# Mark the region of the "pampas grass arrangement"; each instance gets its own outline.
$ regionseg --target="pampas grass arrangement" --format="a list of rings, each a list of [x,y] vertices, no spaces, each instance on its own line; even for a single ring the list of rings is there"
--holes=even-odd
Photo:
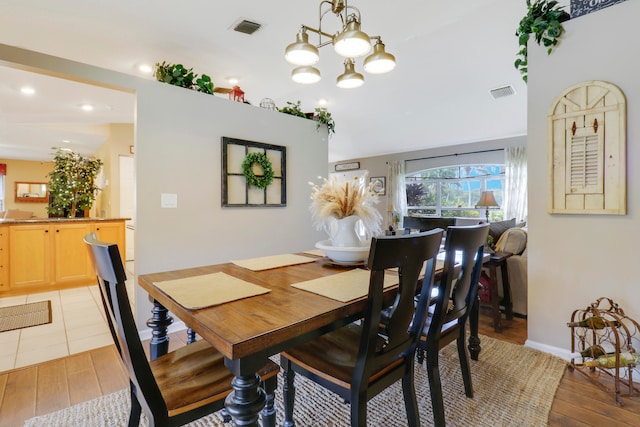
[[[382,233],[381,227],[382,217],[378,210],[373,205],[378,202],[377,196],[373,191],[372,187],[375,183],[367,185],[367,174],[362,179],[355,177],[351,180],[339,180],[333,176],[329,179],[317,177],[323,181],[322,186],[309,181],[312,188],[310,209],[316,230],[327,229],[328,222],[333,218],[340,219],[354,215],[359,217],[370,235],[375,236]]]

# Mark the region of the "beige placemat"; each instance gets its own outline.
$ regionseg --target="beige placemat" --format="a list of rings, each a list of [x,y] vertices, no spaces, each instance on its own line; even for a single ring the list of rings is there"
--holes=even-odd
[[[163,291],[185,308],[192,309],[202,308],[221,304],[240,299],[263,294],[270,292],[269,289],[250,283],[221,272],[161,282],[154,282],[155,286]]]
[[[325,254],[323,250],[321,249],[310,249],[312,250],[308,250],[304,251],[304,253],[317,256],[323,257]]]
[[[362,269],[354,269],[346,272],[303,282],[292,284],[291,286],[336,300],[343,302],[348,302],[362,297],[368,294],[369,284],[370,272]],[[384,284],[384,288],[398,284],[398,277],[390,274],[385,274]]]
[[[293,254],[285,254],[281,255],[277,255],[241,260],[230,261],[234,264],[253,271],[258,271],[293,265],[314,262],[316,258],[312,258]]]

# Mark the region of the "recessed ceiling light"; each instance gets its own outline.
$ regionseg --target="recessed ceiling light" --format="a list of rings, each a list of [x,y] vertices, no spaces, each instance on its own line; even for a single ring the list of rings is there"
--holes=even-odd
[[[63,143],[67,143],[68,144],[72,142],[69,140],[62,140]]]
[[[69,152],[73,152],[73,150],[69,148],[66,148],[60,147],[61,152],[62,151]]]
[[[27,86],[25,86],[20,89],[21,93],[25,94],[26,95],[31,95],[35,94],[35,89],[31,87]]]
[[[318,102],[319,105],[322,106],[326,106],[328,102],[326,99],[319,99]]]
[[[151,74],[153,70],[153,68],[151,65],[147,64],[139,64],[138,67],[137,67],[139,71],[145,74]]]
[[[233,77],[229,77],[227,80],[230,84],[234,85],[238,84],[239,81],[238,78]]]
[[[80,106],[83,111],[93,111],[94,108],[93,105],[89,104],[83,104]]]

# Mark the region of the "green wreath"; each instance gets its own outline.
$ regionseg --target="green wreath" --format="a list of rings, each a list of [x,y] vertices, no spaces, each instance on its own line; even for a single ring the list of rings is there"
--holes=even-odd
[[[271,163],[265,154],[258,152],[252,152],[246,156],[242,164],[243,174],[249,185],[264,189],[272,183],[274,178],[274,174]],[[263,172],[263,176],[256,176],[253,170],[253,165],[257,163],[262,168]]]

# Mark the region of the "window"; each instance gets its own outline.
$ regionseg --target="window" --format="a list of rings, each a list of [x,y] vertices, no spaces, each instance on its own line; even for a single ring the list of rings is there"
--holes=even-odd
[[[484,217],[485,213],[484,208],[476,208],[475,204],[479,201],[482,191],[493,191],[496,201],[502,206],[505,172],[504,165],[486,165],[463,165],[424,170],[406,176],[407,203],[409,215],[423,215],[447,217],[468,217],[475,218]],[[489,210],[490,219],[494,221],[503,219],[503,211],[499,208]]]

